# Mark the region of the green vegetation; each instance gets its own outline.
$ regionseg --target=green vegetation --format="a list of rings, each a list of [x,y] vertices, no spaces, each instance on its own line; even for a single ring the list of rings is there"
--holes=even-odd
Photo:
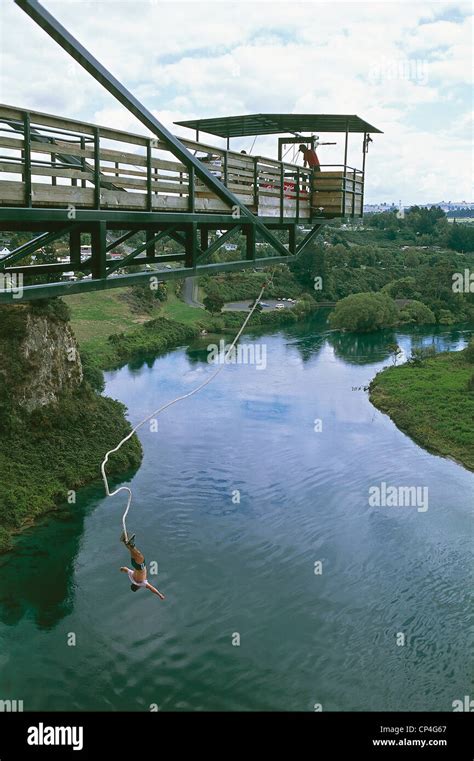
[[[415,300],[408,302],[399,309],[395,301],[383,291],[379,293],[359,293],[348,296],[338,301],[334,310],[329,317],[330,325],[337,329],[345,329],[352,332],[369,332],[387,327],[405,324],[427,324],[436,322],[433,312],[424,304]]]
[[[0,484],[0,552],[11,547],[11,533],[32,522],[35,518],[65,502],[70,491],[100,477],[99,466],[106,452],[130,431],[130,427],[125,418],[126,408],[117,401],[99,396],[84,384],[83,388],[72,396],[64,396],[56,407],[51,405],[28,415],[3,416],[0,429],[0,469],[2,473]],[[118,474],[137,468],[141,460],[141,445],[135,436],[117,453],[112,456],[108,472]]]
[[[339,301],[330,316],[330,323],[332,327],[345,329],[356,332],[367,332],[395,325],[398,315],[396,304],[389,296],[379,293],[358,293],[346,297]]]
[[[407,212],[404,219],[399,219],[394,211],[371,215],[364,220],[364,229],[341,232],[334,222],[324,230],[324,237],[307,247],[297,261],[290,265],[294,277],[306,291],[312,292],[316,301],[337,301],[355,293],[385,293],[392,298],[421,302],[432,312],[423,312],[419,306],[409,310],[403,305],[406,314],[401,316],[402,321],[432,321],[431,313],[438,324],[449,324],[474,319],[474,292],[467,287],[460,288],[457,284],[461,281],[465,282],[464,272],[474,272],[474,255],[470,246],[457,250],[452,238],[453,225],[449,223],[440,209],[417,210],[415,206],[413,212]],[[468,229],[474,234],[474,227],[458,224],[454,227]],[[317,289],[315,278],[322,278],[322,287]]]
[[[211,315],[220,314],[225,303],[223,299],[219,296],[215,294],[205,296],[204,303],[204,307]]]
[[[429,451],[455,459],[469,469],[474,471],[474,394],[472,389],[474,345],[471,341],[470,347],[462,352],[443,353],[434,356],[428,351],[414,352],[409,363],[396,367],[390,367],[377,374],[370,385],[370,399],[375,406],[390,416],[397,426]]]
[[[90,367],[81,385],[75,389],[70,388],[60,395],[58,401],[28,412],[20,402],[23,390],[29,383],[33,389],[37,381],[37,368],[21,348],[27,333],[28,317],[38,315],[47,317],[49,321],[67,324],[69,308],[59,300],[0,308],[0,373],[2,380],[0,387],[0,503],[0,551],[10,548],[12,533],[31,523],[36,517],[65,503],[71,491],[100,476],[99,467],[105,453],[130,431],[130,426],[125,417],[125,407],[117,401],[100,396],[95,389],[102,390],[103,374]],[[141,445],[135,436],[117,453],[111,458],[109,472],[122,474],[137,467],[141,460]],[[60,347],[52,346],[52,350],[63,351]]]
[[[271,270],[261,271],[245,271],[233,273],[222,273],[211,276],[206,276],[199,278],[199,284],[208,296],[214,296],[221,299],[225,302],[232,302],[250,299],[257,297],[264,283],[269,281],[265,291],[265,298],[297,298],[303,293],[303,287],[295,278],[293,274],[285,265],[275,267]]]

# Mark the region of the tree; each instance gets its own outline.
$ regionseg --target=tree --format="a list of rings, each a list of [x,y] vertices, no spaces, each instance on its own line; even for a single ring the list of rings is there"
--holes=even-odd
[[[387,294],[377,293],[357,293],[347,296],[339,301],[329,319],[332,327],[345,329],[352,332],[368,332],[396,324],[398,316],[398,312],[395,302]]]
[[[207,311],[211,313],[211,315],[217,314],[221,312],[225,302],[220,296],[214,294],[206,296],[203,302],[204,306]]]
[[[414,300],[404,306],[400,313],[400,318],[403,323],[414,324],[432,324],[436,322],[435,316],[431,309],[421,302]]]
[[[387,346],[387,348],[389,352],[392,357],[393,364],[396,365],[397,363],[398,358],[402,355],[403,351],[398,344],[394,343],[392,343]]]

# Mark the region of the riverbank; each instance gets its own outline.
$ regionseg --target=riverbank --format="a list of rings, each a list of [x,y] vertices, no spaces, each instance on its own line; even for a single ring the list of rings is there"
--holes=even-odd
[[[68,310],[61,301],[1,308],[0,318],[0,473],[0,552],[11,548],[13,534],[30,525],[39,517],[68,503],[75,504],[75,490],[100,477],[99,467],[105,453],[131,430],[123,404],[101,395],[103,377],[88,379],[90,373],[84,371],[70,326]],[[137,468],[141,462],[142,452],[139,438],[135,437],[111,458],[109,473],[122,475]]]
[[[246,315],[241,312],[225,312],[214,316],[202,309],[192,307],[184,303],[174,294],[169,294],[167,299],[148,312],[133,312],[126,308],[126,289],[118,289],[114,295],[104,292],[69,297],[65,299],[72,311],[71,325],[78,341],[86,372],[90,370],[96,374],[101,371],[114,369],[141,354],[156,354],[176,348],[197,338],[201,333],[220,334],[239,329]],[[257,328],[274,328],[295,323],[306,317],[319,306],[307,295],[302,297],[292,309],[268,312],[254,312],[248,326],[249,330]],[[104,298],[104,308],[100,307]]]
[[[372,404],[390,417],[397,426],[419,444],[430,452],[454,459],[469,470],[474,470],[474,392],[468,389],[468,383],[474,374],[474,366],[467,358],[467,350],[459,352],[448,352],[423,360],[419,366],[409,363],[384,369],[375,376],[369,387],[369,397]]]

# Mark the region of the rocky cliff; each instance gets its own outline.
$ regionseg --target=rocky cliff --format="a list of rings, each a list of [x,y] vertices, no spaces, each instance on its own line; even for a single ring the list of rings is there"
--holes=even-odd
[[[69,321],[69,311],[64,303],[56,299],[0,308],[0,550],[10,548],[12,533],[31,523],[34,518],[71,500],[77,487],[100,478],[100,464],[106,452],[114,447],[130,430],[123,405],[98,393],[85,378],[85,371]],[[134,470],[141,462],[141,445],[134,436],[110,462],[109,473],[123,474]]]
[[[44,313],[27,305],[16,306],[0,309],[0,377],[11,402],[29,412],[53,403],[58,403],[62,394],[73,391],[81,385],[83,378],[82,365],[75,338],[68,323],[53,312]]]

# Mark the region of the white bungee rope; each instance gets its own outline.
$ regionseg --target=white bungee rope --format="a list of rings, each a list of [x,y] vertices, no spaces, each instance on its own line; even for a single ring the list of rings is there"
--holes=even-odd
[[[101,466],[101,472],[107,497],[111,497],[115,496],[121,492],[126,492],[128,496],[126,508],[123,515],[122,520],[125,542],[128,542],[128,536],[126,526],[126,519],[129,512],[133,496],[132,491],[128,486],[121,486],[111,493],[107,475],[105,469],[110,456],[119,450],[127,441],[131,439],[140,428],[147,422],[178,402],[193,396],[210,383],[225,367],[227,358],[231,353],[249,321],[261,299],[264,291],[268,284],[266,282],[262,287],[258,296],[249,313],[246,317],[239,331],[224,356],[223,362],[221,366],[198,386],[189,392],[178,397],[166,403],[152,412],[132,429],[126,437],[122,439],[118,445],[113,449],[107,452]],[[272,276],[269,282],[273,281],[273,274]]]

